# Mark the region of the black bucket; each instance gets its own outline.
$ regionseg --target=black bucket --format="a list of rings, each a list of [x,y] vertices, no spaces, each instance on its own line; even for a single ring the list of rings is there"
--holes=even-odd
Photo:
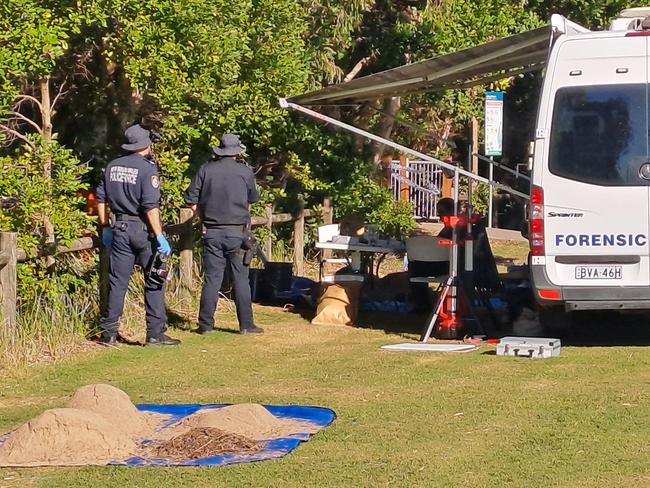
[[[249,268],[249,280],[251,291],[251,298],[253,302],[257,302],[264,301],[263,292],[262,286],[260,286],[262,281],[262,274],[264,270],[259,268]]]
[[[278,262],[268,262],[263,269],[253,268],[250,269],[249,276],[253,301],[260,302],[273,300],[279,292],[290,291],[293,274],[293,267],[292,263]]]
[[[290,291],[293,272],[293,264],[284,262],[269,262],[265,264],[264,271],[264,280],[277,292]]]

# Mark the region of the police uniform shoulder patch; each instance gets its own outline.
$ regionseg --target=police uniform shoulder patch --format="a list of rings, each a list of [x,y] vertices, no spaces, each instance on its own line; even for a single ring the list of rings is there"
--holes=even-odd
[[[159,188],[160,184],[160,183],[158,175],[152,175],[151,178],[151,186],[156,189]]]

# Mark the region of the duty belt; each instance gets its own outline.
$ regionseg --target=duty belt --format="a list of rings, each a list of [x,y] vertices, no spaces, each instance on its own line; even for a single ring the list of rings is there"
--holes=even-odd
[[[118,221],[127,221],[140,222],[144,222],[143,218],[137,215],[121,214],[115,214],[115,220]]]

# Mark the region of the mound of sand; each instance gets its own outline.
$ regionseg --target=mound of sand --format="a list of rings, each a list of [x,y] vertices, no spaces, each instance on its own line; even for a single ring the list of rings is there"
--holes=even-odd
[[[166,436],[175,436],[194,428],[213,428],[247,437],[256,440],[272,439],[302,432],[316,432],[319,428],[311,423],[277,418],[261,405],[257,404],[239,404],[213,409],[203,409],[188,417],[166,431]]]
[[[277,418],[259,404],[242,404],[217,408],[203,409],[161,432],[155,432],[153,428],[168,416],[139,412],[126,393],[109,385],[97,384],[82,387],[76,391],[66,408],[51,409],[13,431],[0,447],[0,466],[101,465],[125,460],[144,449],[140,444],[146,438],[156,441],[167,441],[157,446],[158,455],[177,457],[205,457],[231,452],[256,450],[262,447],[254,441],[282,437],[303,432],[314,433],[319,427],[312,423]]]
[[[248,452],[260,450],[262,446],[250,438],[210,427],[194,428],[169,440],[157,446],[152,450],[155,456],[164,458],[187,459],[197,459],[235,453]]]
[[[50,409],[15,430],[0,448],[0,465],[9,466],[76,465],[105,465],[112,461],[125,460],[136,452],[137,446],[131,437],[115,429],[113,424],[97,413],[71,408]]]
[[[136,437],[142,437],[151,433],[156,424],[160,422],[160,417],[138,411],[125,392],[108,384],[93,384],[81,387],[74,394],[67,406],[71,408],[89,411],[100,415],[110,422],[114,429],[118,429],[125,434]]]

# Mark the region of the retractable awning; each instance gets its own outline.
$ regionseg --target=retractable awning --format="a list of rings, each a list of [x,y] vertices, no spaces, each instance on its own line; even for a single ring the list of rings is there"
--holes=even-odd
[[[551,18],[550,25],[483,44],[478,46],[367,76],[348,82],[330,86],[320,90],[286,99],[280,98],[280,108],[290,109],[329,124],[357,134],[423,160],[432,162],[455,173],[455,177],[463,176],[522,197],[529,198],[525,194],[491,180],[472,173],[449,163],[351,125],[311,109],[307,106],[360,104],[366,101],[437,90],[467,87],[500,79],[519,73],[541,68],[546,62],[549,50],[555,38],[559,35],[585,33],[589,30],[555,13]]]
[[[525,72],[541,69],[545,64],[553,39],[560,34],[570,34],[588,30],[558,15],[553,15],[550,25],[489,42],[478,46],[424,60],[321,89],[316,91],[290,98],[289,102],[304,105],[341,105],[362,103],[366,101],[446,89],[464,88],[486,83]]]

